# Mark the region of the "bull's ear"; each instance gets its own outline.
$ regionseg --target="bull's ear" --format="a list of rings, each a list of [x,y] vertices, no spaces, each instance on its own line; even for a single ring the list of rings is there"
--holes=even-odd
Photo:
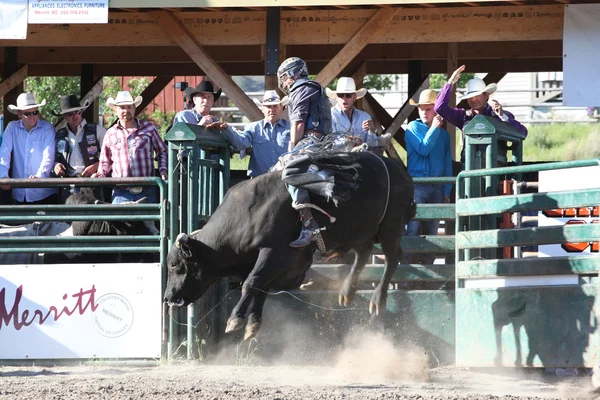
[[[189,236],[185,233],[180,233],[177,237],[175,241],[175,244],[176,248],[182,248],[187,244]]]

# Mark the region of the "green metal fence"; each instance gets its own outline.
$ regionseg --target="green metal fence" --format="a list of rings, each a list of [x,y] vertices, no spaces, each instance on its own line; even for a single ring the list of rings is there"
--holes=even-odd
[[[508,212],[518,212],[577,207],[596,206],[600,204],[600,189],[596,189],[474,198],[466,198],[465,185],[466,179],[600,165],[600,160],[587,160],[461,172],[457,177],[456,227],[456,363],[460,365],[489,366],[493,365],[563,367],[591,367],[597,362],[599,338],[596,319],[597,286],[600,261],[598,256],[577,256],[524,259],[483,259],[475,250],[536,244],[567,243],[600,240],[600,224],[504,229],[481,229],[480,223],[472,224],[473,218],[482,218]]]
[[[230,172],[229,168],[230,152],[228,142],[218,131],[208,130],[200,126],[182,123],[176,123],[166,135],[169,154],[169,189],[168,197],[170,206],[169,219],[171,230],[169,237],[169,248],[180,232],[191,233],[198,229],[212,214],[222,201],[229,187]],[[169,312],[169,340],[167,353],[170,360],[174,352],[184,340],[187,344],[187,355],[189,359],[198,357],[194,354],[192,344],[196,342],[198,331],[206,333],[204,340],[217,340],[221,332],[213,328],[221,325],[223,316],[218,313],[211,313],[208,318],[199,325],[198,316],[206,314],[224,295],[229,287],[227,281],[212,285],[201,299],[187,307],[186,314],[171,306]],[[185,334],[181,328],[186,327]]]

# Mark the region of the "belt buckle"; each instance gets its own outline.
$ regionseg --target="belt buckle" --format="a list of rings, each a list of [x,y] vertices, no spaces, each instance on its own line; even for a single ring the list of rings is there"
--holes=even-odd
[[[143,190],[143,188],[141,187],[131,187],[127,189],[131,194],[136,195],[141,194]]]

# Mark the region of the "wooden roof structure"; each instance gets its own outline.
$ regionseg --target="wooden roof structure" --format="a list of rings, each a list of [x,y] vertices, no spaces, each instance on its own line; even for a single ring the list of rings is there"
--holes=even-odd
[[[275,73],[280,60],[297,55],[307,61],[309,72],[317,75],[317,80],[326,85],[338,76],[354,76],[359,82],[367,74],[409,74],[409,95],[426,86],[427,73],[447,73],[463,63],[473,72],[487,72],[486,81],[497,81],[508,72],[562,71],[562,42],[564,9],[571,0],[448,1],[432,0],[402,1],[378,0],[254,0],[252,7],[244,0],[111,0],[108,24],[29,25],[26,40],[0,40],[0,96],[4,97],[4,107],[20,93],[19,86],[27,76],[82,76],[82,97],[93,100],[102,89],[98,84],[103,76],[140,75],[157,77],[143,95],[150,102],[175,75],[205,75],[223,89],[231,100],[252,120],[263,118],[256,106],[230,78],[234,75],[266,75],[267,89],[276,87]],[[387,129],[402,129],[393,121],[408,114],[406,110],[392,120],[369,95],[363,105]],[[594,3],[598,1],[574,0],[573,3]]]

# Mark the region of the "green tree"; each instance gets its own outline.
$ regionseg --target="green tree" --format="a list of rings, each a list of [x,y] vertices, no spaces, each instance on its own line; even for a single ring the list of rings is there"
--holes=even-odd
[[[433,89],[441,89],[448,80],[448,74],[430,74],[429,78],[430,88]],[[466,87],[466,82],[471,79],[476,75],[473,73],[465,73],[463,72],[460,78],[457,83],[457,88],[462,88]]]
[[[24,86],[24,90],[33,92],[38,101],[46,100],[46,105],[40,109],[44,118],[54,124],[61,118],[53,114],[60,113],[60,96],[71,94],[79,95],[80,91],[80,77],[31,77],[25,79]]]

